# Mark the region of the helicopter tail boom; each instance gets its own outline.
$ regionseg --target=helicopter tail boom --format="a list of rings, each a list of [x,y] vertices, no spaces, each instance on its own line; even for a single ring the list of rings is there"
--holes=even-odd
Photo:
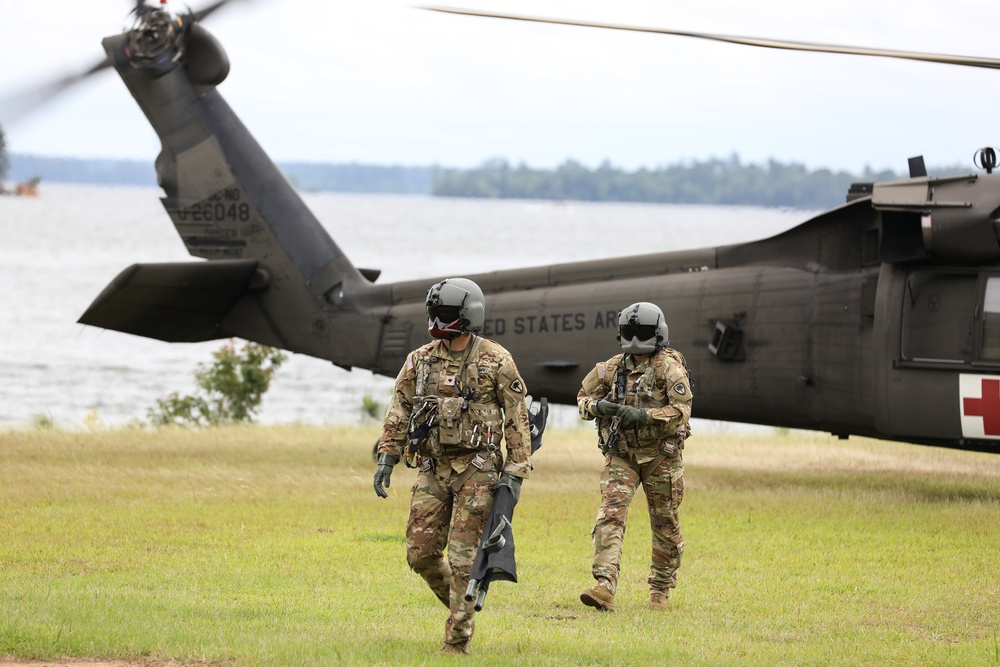
[[[157,180],[165,195],[161,201],[190,254],[209,262],[132,266],[119,275],[90,307],[81,322],[165,340],[199,340],[235,336],[330,360],[341,366],[372,366],[378,351],[381,301],[389,296],[371,284],[372,272],[361,273],[348,259],[215,88],[217,68],[210,63],[228,63],[214,39],[199,26],[187,24],[168,40],[158,34],[136,35],[137,31],[163,24],[146,13],[138,29],[103,41],[116,69],[161,140],[162,149],[156,160]],[[194,317],[190,328],[172,322],[180,312]],[[205,298],[194,297],[193,285],[205,290]],[[137,51],[136,44],[146,45],[146,51]]]

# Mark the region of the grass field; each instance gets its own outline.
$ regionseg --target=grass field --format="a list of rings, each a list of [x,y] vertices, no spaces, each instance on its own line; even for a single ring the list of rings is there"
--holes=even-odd
[[[616,613],[602,614],[579,604],[578,592],[590,584],[590,531],[597,508],[600,459],[591,429],[550,431],[514,517],[520,584],[496,583],[479,617],[470,663],[489,665],[1000,665],[1000,457],[868,440],[779,432],[767,437],[730,434],[695,435],[688,441],[686,491],[681,517],[687,548],[670,612],[645,610],[650,537],[644,502],[639,494],[629,524]],[[129,660],[143,665],[201,663],[247,665],[437,664],[446,612],[405,563],[403,536],[412,472],[397,465],[387,501],[378,500],[371,487],[373,429],[285,426],[201,430],[0,431],[0,662],[73,658]]]

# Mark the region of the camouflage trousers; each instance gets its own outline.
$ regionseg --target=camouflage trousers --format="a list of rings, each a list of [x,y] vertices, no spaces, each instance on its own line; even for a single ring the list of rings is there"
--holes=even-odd
[[[642,484],[646,496],[652,533],[652,560],[648,583],[651,590],[665,591],[676,586],[676,576],[684,546],[679,524],[678,509],[683,497],[683,462],[677,458],[663,460]],[[601,479],[601,504],[593,532],[594,550],[592,573],[595,579],[604,578],[609,581],[612,593],[617,589],[623,541],[629,508],[640,481],[639,472],[627,461],[617,456],[607,456]]]
[[[450,608],[450,614],[445,629],[445,644],[458,644],[471,639],[474,631],[474,601],[465,602],[465,593],[486,521],[492,505],[498,474],[491,469],[474,473],[456,493],[450,487],[439,482],[432,472],[420,471],[412,490],[412,498],[406,533],[407,562],[411,569],[420,574],[438,598]],[[447,562],[443,553],[447,547]]]

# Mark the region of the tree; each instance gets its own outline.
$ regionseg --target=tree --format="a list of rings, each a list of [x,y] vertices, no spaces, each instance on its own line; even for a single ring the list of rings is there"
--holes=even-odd
[[[685,162],[632,172],[614,167],[607,159],[594,171],[574,160],[567,160],[553,170],[534,169],[522,163],[515,168],[501,158],[492,159],[473,169],[439,169],[434,172],[431,193],[437,196],[449,196],[596,201],[626,201],[660,203],[789,206],[804,208],[823,208],[842,202],[851,183],[857,181],[890,180],[900,177],[889,171],[875,173],[868,168],[861,177],[842,171],[836,172],[826,169],[811,171],[803,164],[778,162],[772,159],[763,165],[743,164],[736,153],[727,158]]]
[[[165,399],[157,399],[156,406],[148,411],[149,421],[155,426],[181,425],[186,426],[213,426],[227,423],[252,422],[276,370],[287,359],[287,355],[281,350],[251,342],[246,342],[241,350],[237,350],[234,340],[213,353],[214,361],[209,367],[199,364],[195,375],[201,394],[180,396],[176,391]]]
[[[1,190],[9,168],[9,161],[6,148],[6,141],[2,126],[0,126],[0,188]]]

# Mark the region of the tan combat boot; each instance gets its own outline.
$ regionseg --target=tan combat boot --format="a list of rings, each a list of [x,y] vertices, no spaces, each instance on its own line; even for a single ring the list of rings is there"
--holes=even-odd
[[[601,578],[596,586],[585,590],[580,594],[580,598],[583,603],[588,606],[594,607],[600,611],[614,611],[614,594],[611,590],[608,580]]]
[[[466,641],[454,644],[445,643],[439,651],[439,655],[446,655],[463,656],[469,653],[470,640],[466,640]]]
[[[668,609],[669,592],[665,591],[653,590],[650,595],[650,601],[646,608],[653,610],[664,611]]]

